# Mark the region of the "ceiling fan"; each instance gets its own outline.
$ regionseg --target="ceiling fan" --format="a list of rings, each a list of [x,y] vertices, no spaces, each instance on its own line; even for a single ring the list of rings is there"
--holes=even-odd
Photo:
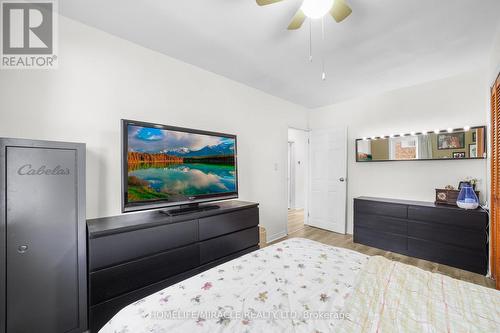
[[[287,29],[290,30],[296,30],[300,28],[307,17],[314,19],[320,19],[328,13],[339,23],[348,17],[352,13],[352,9],[346,4],[345,0],[303,0],[302,5],[293,18]],[[284,0],[255,0],[259,6],[264,6],[283,1]]]

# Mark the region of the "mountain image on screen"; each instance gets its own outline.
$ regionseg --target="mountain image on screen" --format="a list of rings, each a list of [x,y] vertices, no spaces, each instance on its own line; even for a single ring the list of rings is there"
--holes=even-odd
[[[230,155],[234,155],[234,143],[226,142],[220,144],[216,146],[206,146],[199,150],[195,151],[191,151],[187,148],[182,148],[166,152],[169,155],[185,157],[206,156]]]
[[[233,193],[236,191],[236,174],[235,141],[234,137],[227,137],[199,134],[133,125],[128,125],[128,150],[127,155],[128,171],[127,194],[128,202],[139,202],[159,200],[175,201],[184,201],[193,196]]]

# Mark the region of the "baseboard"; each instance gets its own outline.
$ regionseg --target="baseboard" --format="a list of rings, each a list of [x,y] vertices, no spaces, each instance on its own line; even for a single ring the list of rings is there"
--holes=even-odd
[[[268,244],[274,241],[278,240],[287,236],[287,235],[286,231],[282,231],[284,232],[281,232],[271,235],[267,237],[267,242]]]

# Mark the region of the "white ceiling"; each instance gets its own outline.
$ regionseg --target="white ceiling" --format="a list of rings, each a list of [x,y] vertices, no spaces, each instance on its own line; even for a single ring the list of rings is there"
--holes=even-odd
[[[309,64],[309,25],[307,21],[300,31],[286,31],[289,21],[301,4],[301,0],[288,0],[261,8],[252,0],[62,0],[59,6],[63,15],[178,59],[306,107],[320,107],[357,96],[377,93],[449,76],[487,65],[495,30],[499,22],[500,0],[347,0],[353,10],[352,15],[339,25],[329,18],[325,22],[326,37],[324,51],[321,51],[321,21],[313,21],[313,62]],[[328,80],[321,81],[321,61],[324,53]]]

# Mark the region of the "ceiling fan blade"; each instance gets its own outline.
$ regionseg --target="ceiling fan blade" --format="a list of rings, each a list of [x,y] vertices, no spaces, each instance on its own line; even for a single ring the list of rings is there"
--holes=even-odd
[[[300,9],[299,9],[293,18],[287,29],[290,30],[295,30],[299,29],[302,25],[306,18],[306,16],[302,10]]]
[[[282,1],[284,0],[256,0],[256,1],[259,6],[263,6],[275,3]]]
[[[349,16],[352,12],[352,9],[346,4],[344,0],[335,0],[335,1],[331,10],[330,11],[331,16],[334,18],[337,23],[339,23]]]

